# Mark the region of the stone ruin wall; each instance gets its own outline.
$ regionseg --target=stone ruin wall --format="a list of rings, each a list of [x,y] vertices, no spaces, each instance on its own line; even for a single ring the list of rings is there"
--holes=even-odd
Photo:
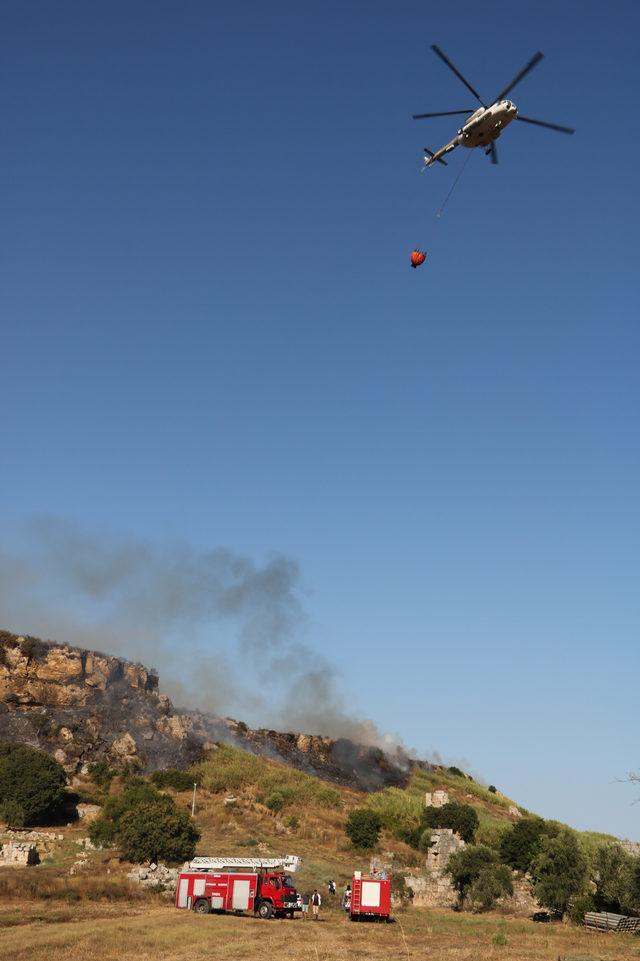
[[[449,794],[444,790],[437,790],[433,792],[425,792],[425,807],[429,807],[440,808],[449,802]]]

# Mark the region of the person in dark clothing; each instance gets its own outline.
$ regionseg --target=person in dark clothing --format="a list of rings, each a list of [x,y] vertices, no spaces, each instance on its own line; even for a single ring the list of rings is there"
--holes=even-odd
[[[303,920],[306,920],[308,916],[309,907],[311,895],[307,892],[302,895],[302,905],[301,907]]]

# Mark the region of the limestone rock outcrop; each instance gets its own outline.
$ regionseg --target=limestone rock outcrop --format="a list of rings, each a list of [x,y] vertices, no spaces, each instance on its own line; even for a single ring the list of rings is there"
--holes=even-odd
[[[227,742],[334,782],[370,791],[387,785],[403,785],[408,779],[413,761],[399,754],[392,757],[377,748],[322,736],[249,728],[243,722],[199,712],[183,713],[176,711],[167,696],[160,693],[158,675],[143,665],[94,651],[0,631],[0,741],[28,743],[52,754],[70,775],[86,772],[90,764],[104,758],[114,768],[148,772],[169,766],[186,767],[219,743]]]

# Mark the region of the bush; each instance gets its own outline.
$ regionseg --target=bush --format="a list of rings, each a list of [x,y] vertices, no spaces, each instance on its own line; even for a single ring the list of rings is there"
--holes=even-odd
[[[473,906],[474,910],[489,910],[494,907],[497,900],[501,897],[513,895],[513,883],[511,870],[507,865],[495,863],[487,865],[481,869],[476,878],[472,882],[468,890],[467,897],[468,902]]]
[[[497,792],[497,788],[493,785],[489,785],[488,787],[488,791],[491,793],[496,794]]]
[[[287,827],[294,831],[298,829],[300,825],[299,817],[292,815],[286,818],[285,824]]]
[[[194,854],[199,832],[186,812],[180,811],[171,797],[160,793],[151,785],[139,778],[131,778],[124,791],[107,799],[101,815],[89,827],[89,836],[93,843],[105,846],[118,846],[124,859],[132,861],[157,860],[177,861],[190,859]]]
[[[501,860],[513,868],[523,873],[529,871],[532,863],[539,852],[542,839],[546,836],[552,836],[558,832],[554,824],[547,822],[538,817],[530,817],[515,823],[502,837],[500,843],[500,852]]]
[[[0,815],[12,828],[49,823],[61,815],[65,800],[66,775],[60,764],[50,756],[25,745],[17,744],[0,744]]]
[[[464,771],[455,766],[449,766],[447,769],[449,773],[455,776],[460,777],[465,777]]]
[[[422,816],[422,828],[450,828],[467,843],[472,842],[479,824],[478,815],[472,806],[454,801],[451,801],[439,808],[431,807],[424,809]]]
[[[498,866],[498,856],[495,852],[483,846],[468,846],[452,855],[445,869],[451,880],[454,887],[458,893],[459,903],[462,906],[472,886],[487,868],[492,868]]]
[[[27,636],[21,639],[20,647],[21,653],[29,661],[40,659],[46,653],[48,648],[46,644],[41,640],[31,636]]]
[[[285,799],[281,793],[275,792],[266,797],[265,806],[274,813],[280,812],[285,805]]]
[[[5,645],[0,642],[0,667],[8,666],[9,663]]]
[[[109,789],[112,779],[116,776],[116,771],[111,768],[106,759],[102,759],[90,765],[88,771],[90,779],[100,788],[105,791]]]
[[[618,913],[635,913],[638,908],[638,901],[634,888],[635,867],[637,862],[619,844],[609,844],[600,848],[595,854],[594,872],[596,887],[595,899],[596,909]]]
[[[597,910],[593,896],[587,893],[572,898],[569,904],[569,912],[572,922],[577,925],[582,925],[586,913],[592,911]]]
[[[584,892],[588,876],[587,860],[580,849],[575,833],[565,829],[555,837],[543,837],[540,843],[540,849],[531,866],[531,871],[534,877],[534,893],[540,904],[552,910],[564,913],[570,901],[576,896]]]
[[[353,845],[358,848],[368,849],[372,848],[377,844],[380,832],[382,826],[380,816],[374,811],[362,808],[353,810],[349,815],[345,830]]]
[[[157,862],[161,860],[172,862],[189,860],[194,856],[196,844],[200,836],[199,832],[187,812],[178,810],[172,799],[166,796],[141,805],[126,812],[120,820],[117,834],[118,842],[123,858],[131,862],[152,861]]]
[[[417,846],[418,850],[426,854],[431,844],[432,838],[432,829],[426,828],[421,834],[418,841]]]
[[[166,768],[166,769],[155,771],[151,776],[151,781],[157,788],[170,788],[179,792],[193,790],[194,778],[192,774],[186,771],[175,768]]]

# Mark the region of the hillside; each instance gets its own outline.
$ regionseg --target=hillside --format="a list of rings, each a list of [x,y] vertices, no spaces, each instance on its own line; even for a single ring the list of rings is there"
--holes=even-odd
[[[242,722],[196,711],[178,712],[167,696],[160,692],[158,674],[143,665],[93,651],[2,631],[0,635],[0,740],[28,743],[55,756],[71,776],[79,773],[90,764],[105,757],[112,766],[148,772],[169,766],[187,767],[199,758],[202,752],[218,742],[231,743],[253,753],[277,759],[290,766],[310,772],[338,784],[370,791],[385,785],[406,785],[413,762],[398,752],[392,757],[373,747],[315,735],[250,728]]]

